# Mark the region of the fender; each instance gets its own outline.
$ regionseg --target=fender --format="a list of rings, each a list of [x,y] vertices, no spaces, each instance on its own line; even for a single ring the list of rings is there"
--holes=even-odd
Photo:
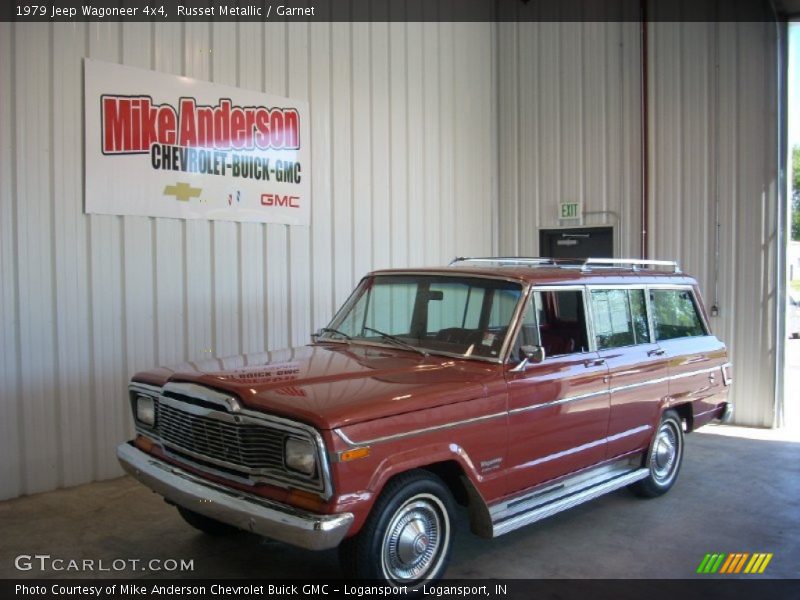
[[[473,485],[482,480],[477,472],[473,463],[463,448],[452,442],[435,442],[387,456],[377,467],[369,484],[369,489],[377,496],[381,491],[388,480],[402,472],[431,465],[437,463],[453,460],[458,463]]]
[[[487,503],[479,491],[478,484],[486,478],[477,474],[474,464],[464,449],[454,443],[434,442],[388,456],[377,466],[369,483],[367,493],[360,496],[363,501],[354,512],[355,520],[348,533],[348,537],[358,533],[372,509],[375,501],[388,481],[394,476],[407,471],[449,461],[455,461],[461,469],[460,481],[466,491],[471,529],[477,535],[484,537],[491,537],[491,519]]]

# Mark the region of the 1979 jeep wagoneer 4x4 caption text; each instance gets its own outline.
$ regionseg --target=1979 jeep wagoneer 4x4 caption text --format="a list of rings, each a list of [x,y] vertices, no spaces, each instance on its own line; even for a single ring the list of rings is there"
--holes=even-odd
[[[129,395],[136,426],[136,439],[119,447],[118,456],[125,470],[176,506],[186,521],[204,532],[218,534],[238,528],[309,549],[339,547],[343,566],[349,575],[412,586],[443,575],[452,546],[455,506],[467,505],[471,530],[479,536],[495,537],[626,485],[640,496],[657,496],[672,488],[683,459],[684,435],[716,418],[727,421],[732,409],[727,400],[731,379],[726,346],[711,333],[696,282],[671,262],[593,259],[574,261],[532,258],[457,259],[447,268],[377,271],[366,276],[327,327],[320,330],[308,347],[150,370],[133,376]]]

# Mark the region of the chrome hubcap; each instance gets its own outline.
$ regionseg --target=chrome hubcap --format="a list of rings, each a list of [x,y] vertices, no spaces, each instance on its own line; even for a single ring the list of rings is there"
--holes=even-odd
[[[679,432],[676,431],[674,423],[670,422],[662,423],[655,440],[651,456],[651,468],[655,479],[661,484],[667,484],[674,475],[678,462],[680,447],[680,441]]]
[[[383,543],[382,562],[384,573],[390,580],[406,582],[425,579],[434,573],[445,554],[449,540],[449,520],[444,507],[437,497],[429,494],[420,494],[406,501],[394,515],[387,528]]]

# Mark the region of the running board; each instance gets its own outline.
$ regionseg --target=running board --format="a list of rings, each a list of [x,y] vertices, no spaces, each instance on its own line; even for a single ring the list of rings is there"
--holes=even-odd
[[[497,537],[524,526],[538,521],[648,477],[649,470],[645,468],[631,468],[628,464],[616,466],[606,466],[570,478],[555,485],[499,503],[490,508],[492,523],[492,537]]]

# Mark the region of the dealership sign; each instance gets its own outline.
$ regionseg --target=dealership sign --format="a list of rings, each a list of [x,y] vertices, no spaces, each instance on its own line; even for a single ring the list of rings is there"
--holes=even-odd
[[[87,59],[85,63],[86,183],[86,212],[96,214],[134,215],[309,225],[310,216],[309,119],[307,102],[155,72]]]

